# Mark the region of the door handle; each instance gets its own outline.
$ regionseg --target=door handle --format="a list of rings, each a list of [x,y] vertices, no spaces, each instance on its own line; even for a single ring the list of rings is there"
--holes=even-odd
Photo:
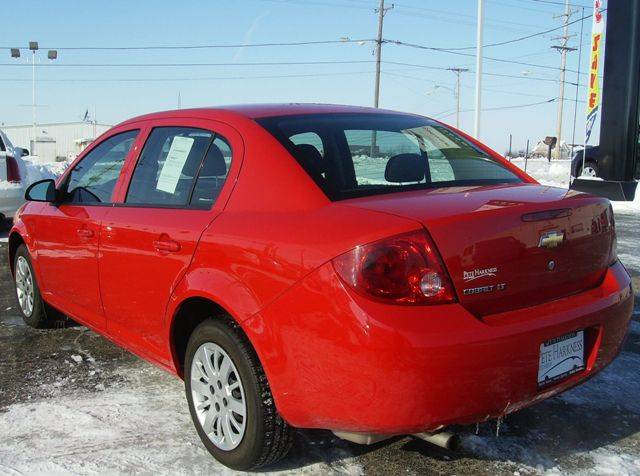
[[[155,249],[160,252],[179,252],[182,246],[177,241],[173,240],[167,236],[162,236],[153,242]]]
[[[77,229],[77,235],[81,238],[93,238],[95,235],[94,231],[88,228],[81,228]]]

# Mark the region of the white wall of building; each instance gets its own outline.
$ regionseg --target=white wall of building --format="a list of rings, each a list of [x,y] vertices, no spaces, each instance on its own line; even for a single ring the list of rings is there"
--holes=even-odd
[[[86,146],[90,141],[110,128],[110,125],[80,122],[40,124],[36,128],[37,141],[34,149],[33,138],[33,130],[31,125],[8,125],[0,126],[15,146],[25,148],[39,157],[42,162],[49,162],[77,156]]]

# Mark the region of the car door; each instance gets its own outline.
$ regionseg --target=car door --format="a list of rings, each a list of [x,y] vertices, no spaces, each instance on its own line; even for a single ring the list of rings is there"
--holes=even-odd
[[[47,203],[34,221],[36,241],[37,263],[42,281],[41,285],[45,300],[94,328],[104,328],[104,315],[101,302],[98,279],[98,252],[101,223],[112,202],[112,195],[128,154],[132,151],[139,129],[115,132],[94,146],[63,177],[58,187],[61,195],[60,200],[55,203]]]
[[[220,212],[229,193],[223,189],[233,158],[240,152],[241,145],[232,145],[229,134],[236,140],[236,132],[221,124],[215,127],[208,121],[182,120],[154,121],[137,162],[130,167],[128,187],[122,187],[120,199],[105,218],[101,246],[100,272],[101,292],[109,333],[135,350],[152,358],[166,351],[166,338],[163,332],[164,314],[171,293],[189,266],[201,234]]]

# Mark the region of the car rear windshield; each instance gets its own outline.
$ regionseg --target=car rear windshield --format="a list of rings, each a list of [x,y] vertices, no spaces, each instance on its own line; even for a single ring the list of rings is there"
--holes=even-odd
[[[497,184],[521,182],[519,177],[473,144],[445,126],[420,116],[385,114],[349,114],[341,113],[261,118],[256,120],[282,143],[331,200],[424,188]]]

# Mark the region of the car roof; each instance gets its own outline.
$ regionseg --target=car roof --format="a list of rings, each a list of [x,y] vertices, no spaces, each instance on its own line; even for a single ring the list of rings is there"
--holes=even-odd
[[[190,117],[213,118],[229,114],[251,119],[279,116],[292,116],[297,115],[343,113],[396,114],[410,114],[388,110],[368,107],[330,104],[296,103],[275,103],[273,104],[246,104],[184,109],[156,112],[132,118],[123,122],[122,124],[147,120],[176,117]]]

